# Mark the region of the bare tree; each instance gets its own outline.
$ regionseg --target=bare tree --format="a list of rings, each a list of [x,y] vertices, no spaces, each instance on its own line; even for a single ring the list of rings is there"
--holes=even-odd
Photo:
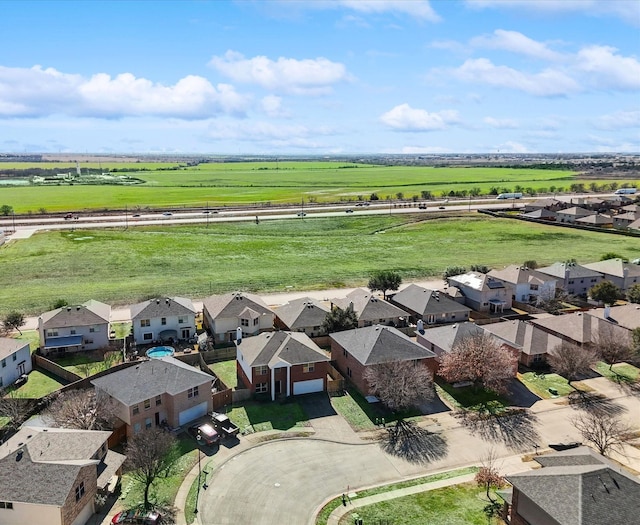
[[[49,405],[43,415],[57,427],[87,430],[103,430],[112,428],[115,414],[115,404],[110,398],[96,395],[94,390],[90,389],[74,390],[60,393]]]
[[[609,365],[611,371],[614,364],[629,361],[634,357],[635,353],[629,332],[624,329],[617,328],[609,323],[603,323],[599,328],[598,334],[595,338],[595,349],[599,357]]]
[[[377,396],[390,410],[395,411],[415,406],[432,398],[434,394],[433,379],[431,372],[424,363],[417,363],[413,361],[396,361],[369,366],[363,376],[369,385],[371,393]]]
[[[576,380],[582,375],[587,374],[590,370],[592,365],[597,361],[598,357],[595,351],[588,347],[580,347],[574,344],[562,344],[555,347],[548,355],[547,359],[552,370],[567,379],[569,383]]]
[[[478,485],[485,487],[487,497],[493,504],[495,501],[490,494],[491,488],[497,488],[505,484],[505,480],[500,474],[497,465],[497,454],[494,448],[491,448],[484,456],[481,461],[481,466],[477,473],[476,472],[475,480]]]
[[[586,411],[572,418],[572,423],[586,441],[594,445],[600,454],[604,455],[613,450],[622,451],[623,446],[632,436],[632,428],[626,423],[621,420],[619,415],[600,411]]]
[[[441,358],[439,374],[450,382],[471,381],[475,388],[482,387],[498,393],[504,393],[508,391],[508,383],[515,376],[517,368],[517,358],[512,351],[501,345],[491,336],[485,333],[479,333],[465,338],[455,345],[451,352],[446,354]]]
[[[179,457],[179,453],[177,449],[177,440],[172,434],[157,428],[152,428],[140,432],[131,437],[125,451],[127,458],[125,465],[131,472],[132,478],[144,485],[144,502],[145,508],[149,508],[149,490],[152,483],[158,478],[170,476]]]
[[[5,423],[5,427],[10,430],[14,430],[20,427],[31,411],[34,405],[32,400],[24,398],[14,391],[5,391],[0,388],[0,417],[6,418]]]

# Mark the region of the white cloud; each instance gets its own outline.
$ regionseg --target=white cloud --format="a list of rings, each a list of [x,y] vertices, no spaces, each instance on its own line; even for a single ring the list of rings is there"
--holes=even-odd
[[[437,22],[441,20],[440,16],[435,12],[428,1],[424,0],[340,0],[338,4],[353,10],[364,13],[394,13],[408,15],[415,18],[432,22]]]
[[[611,130],[627,128],[640,128],[640,110],[632,110],[630,111],[619,111],[611,114],[603,115],[596,120],[595,126],[600,129]]]
[[[563,55],[552,50],[545,44],[534,40],[517,31],[510,31],[499,29],[492,34],[476,37],[471,40],[471,46],[493,49],[504,50],[543,60],[556,61],[563,59]]]
[[[51,68],[44,69],[39,66],[31,68],[10,68],[0,66],[0,115],[19,117],[43,116],[57,113],[85,117],[97,117],[118,118],[126,116],[158,116],[191,119],[203,119],[220,114],[243,114],[248,104],[248,99],[236,92],[232,86],[224,84],[214,86],[202,77],[190,75],[181,79],[172,86],[166,86],[126,73],[112,77],[101,72],[88,79],[79,75],[63,73]]]
[[[380,119],[384,124],[396,130],[403,131],[426,131],[441,130],[446,128],[451,125],[460,123],[460,119],[457,111],[453,110],[445,110],[438,112],[430,113],[422,109],[413,108],[406,103],[397,106],[382,115]]]
[[[498,146],[498,150],[502,153],[529,153],[530,151],[526,146],[520,143],[513,141],[508,141],[503,143]]]
[[[634,57],[625,57],[615,54],[616,49],[608,46],[590,46],[580,50],[577,55],[577,69],[588,74],[589,81],[598,88],[627,89],[631,90],[640,89],[640,62]]]
[[[274,95],[266,95],[261,101],[261,109],[267,116],[272,117],[288,117],[289,113],[282,107],[282,98]]]
[[[561,71],[552,69],[546,69],[538,73],[525,73],[509,67],[495,65],[489,60],[484,58],[466,60],[460,67],[451,71],[454,76],[465,81],[485,84],[519,90],[537,96],[562,96],[581,91],[581,87],[572,78]]]
[[[223,56],[213,56],[209,64],[222,74],[226,75],[237,82],[257,84],[268,90],[285,92],[302,95],[318,95],[330,93],[333,85],[350,79],[343,64],[331,61],[325,58],[307,59],[300,60],[289,58],[281,57],[274,61],[265,56],[258,56],[248,59],[238,52],[230,50]]]
[[[500,119],[492,117],[485,117],[483,120],[485,123],[494,128],[503,129],[515,129],[519,127],[519,125],[517,121],[513,119]]]
[[[466,46],[458,41],[452,40],[437,40],[430,43],[429,46],[430,48],[449,51],[456,53],[462,53],[466,52]]]

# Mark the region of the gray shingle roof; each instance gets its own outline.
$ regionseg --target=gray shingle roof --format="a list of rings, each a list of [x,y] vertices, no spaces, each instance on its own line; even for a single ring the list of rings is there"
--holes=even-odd
[[[189,388],[203,384],[207,380],[212,381],[213,377],[191,366],[171,357],[166,357],[158,359],[151,359],[147,361],[141,361],[138,365],[129,367],[90,381],[95,387],[106,392],[111,396],[127,406],[132,405],[165,393],[175,395],[184,392]]]
[[[557,457],[549,456],[541,456],[539,462],[545,466],[541,469],[507,476],[508,481],[537,505],[559,525],[592,525],[637,523],[640,515],[640,482],[611,463],[590,451],[586,452],[579,452]]]
[[[627,329],[632,330],[636,328],[640,328],[640,304],[629,303],[621,306],[613,306],[608,309],[609,315],[605,316],[606,309],[602,308],[591,310],[587,312],[590,315],[601,319],[605,319],[609,322]]]
[[[16,352],[26,346],[30,346],[28,342],[19,340],[17,339],[0,337],[0,359],[3,359]]]
[[[434,344],[445,352],[451,352],[453,348],[467,338],[489,333],[498,344],[506,344],[519,349],[519,345],[511,343],[499,335],[488,332],[481,327],[472,322],[464,322],[458,324],[429,328],[425,327],[424,333],[420,334],[422,338]]]
[[[328,312],[330,311],[328,307],[316,300],[306,297],[289,302],[275,309],[275,312],[278,317],[289,329],[293,331],[307,327],[320,326],[324,321]]]
[[[43,322],[44,328],[72,327],[87,326],[109,323],[111,312],[111,306],[94,300],[90,300],[80,305],[68,306],[60,308],[44,313],[40,316]]]
[[[132,320],[139,318],[148,319],[181,315],[194,315],[196,312],[191,299],[178,297],[161,297],[148,300],[131,306],[130,311]]]
[[[535,270],[526,267],[515,265],[511,265],[499,270],[493,269],[487,274],[502,281],[513,284],[527,284],[525,283],[540,284],[546,282],[555,281],[556,279],[547,275],[540,273]]]
[[[354,329],[330,334],[330,337],[355,358],[364,365],[371,365],[390,362],[423,359],[435,357],[434,353],[420,345],[398,330],[392,327],[376,325],[368,327]]]
[[[277,331],[264,333],[248,338],[243,339],[238,348],[244,358],[251,367],[268,365],[272,366],[280,360],[292,365],[330,361],[329,357],[304,333],[296,332]]]
[[[225,319],[238,317],[247,307],[260,314],[269,314],[273,315],[273,312],[259,296],[243,292],[234,292],[229,294],[211,296],[203,300],[203,307],[212,319]]]
[[[407,308],[423,316],[434,315],[445,313],[460,312],[470,312],[471,309],[449,298],[446,294],[436,291],[427,289],[414,284],[411,284],[393,296],[393,301],[402,307]]]
[[[621,278],[626,277],[640,277],[640,265],[625,262],[620,259],[608,259],[608,260],[585,264],[584,267],[594,271],[602,273],[606,276],[609,275]]]
[[[516,321],[507,321],[483,325],[484,329],[510,342],[513,346],[520,347],[525,354],[532,355],[548,353],[556,347],[562,344],[562,340],[558,337],[546,332],[531,324],[520,320]]]
[[[352,304],[357,317],[359,321],[371,322],[375,322],[381,319],[397,318],[406,316],[407,312],[374,295],[363,289],[356,289],[347,295],[345,298],[333,299],[332,303],[344,310]]]
[[[602,277],[601,273],[590,269],[575,263],[567,263],[557,262],[550,266],[542,268],[538,268],[537,271],[547,275],[550,275],[557,278],[563,282],[565,278],[565,272],[568,271],[569,277],[570,279],[585,278]]]

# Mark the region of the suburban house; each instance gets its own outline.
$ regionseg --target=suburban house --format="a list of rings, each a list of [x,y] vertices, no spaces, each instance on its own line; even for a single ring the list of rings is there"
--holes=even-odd
[[[43,355],[62,354],[72,352],[87,351],[109,347],[111,306],[94,300],[90,300],[80,305],[66,306],[41,314],[38,319],[38,327],[40,347],[40,351]]]
[[[570,208],[556,211],[557,221],[563,223],[574,223],[577,219],[588,216],[593,214],[593,211],[583,208],[574,206]]]
[[[536,269],[538,272],[556,278],[558,287],[563,289],[568,294],[573,295],[586,296],[590,288],[604,280],[603,274],[580,265],[574,262],[557,262],[550,266]]]
[[[519,362],[524,365],[530,367],[542,366],[546,361],[547,355],[555,348],[563,344],[562,339],[549,333],[530,323],[520,320],[515,320],[483,325],[483,329],[509,342],[512,347],[520,349],[519,358]]]
[[[149,344],[155,342],[175,342],[183,340],[188,340],[196,335],[195,317],[196,311],[191,300],[187,298],[175,297],[162,297],[148,300],[130,307],[131,313],[133,336],[136,344]]]
[[[556,221],[557,217],[556,213],[543,208],[544,209],[536,209],[536,210],[521,214],[521,217],[529,219],[541,220],[552,221]]]
[[[331,358],[338,370],[354,384],[363,395],[369,395],[370,388],[364,376],[365,372],[369,366],[401,361],[413,361],[428,367],[433,374],[437,368],[434,353],[420,345],[394,327],[375,325],[330,334],[331,342]]]
[[[511,342],[496,334],[492,334],[473,322],[466,322],[447,326],[433,327],[420,331],[416,331],[416,342],[433,352],[438,358],[444,354],[452,352],[459,344],[463,343],[465,339],[488,334],[500,345],[509,348],[515,355],[519,355],[521,348],[515,342]],[[514,369],[514,377],[516,372]]]
[[[275,331],[236,341],[237,355],[237,371],[239,379],[253,394],[269,394],[272,400],[281,395],[290,396],[325,391],[330,359],[306,334],[298,332]]]
[[[640,218],[628,225],[628,229],[635,230],[640,230]]]
[[[629,333],[627,330],[596,316],[592,316],[585,312],[577,312],[575,313],[532,319],[530,322],[541,329],[567,342],[580,346],[588,346],[597,342],[601,336],[607,336],[610,334],[620,339],[625,339],[629,338]]]
[[[413,324],[420,320],[427,324],[437,324],[468,321],[471,309],[455,301],[445,294],[438,291],[430,290],[419,286],[415,284],[411,284],[392,296],[389,301],[410,314],[410,320]]]
[[[203,302],[203,325],[213,338],[215,343],[232,342],[236,340],[237,328],[241,328],[243,337],[253,336],[265,331],[273,330],[275,314],[259,296],[242,292],[235,292],[222,295],[208,297]]]
[[[512,486],[510,491],[500,493],[505,500],[510,525],[583,525],[628,524],[638,523],[640,515],[640,480],[585,446],[553,454],[536,456],[532,458],[543,467],[505,477]]]
[[[614,228],[625,229],[627,228],[638,219],[640,218],[640,212],[623,212],[625,213],[620,213],[613,216],[613,224]]]
[[[0,337],[0,389],[12,385],[21,375],[29,373],[32,369],[32,363],[29,343],[27,342],[11,338]]]
[[[6,242],[7,238],[4,230],[0,229],[0,246]]]
[[[526,213],[538,210],[545,209],[551,211],[555,211],[563,209],[568,206],[566,202],[558,200],[554,198],[542,198],[544,199],[539,199],[533,202],[525,202],[524,204],[523,211]]]
[[[329,311],[329,307],[317,300],[306,297],[302,298],[296,299],[274,309],[276,317],[275,322],[276,327],[283,330],[306,333],[309,337],[316,337],[326,335],[326,332],[322,328],[323,323]]]
[[[513,292],[511,285],[506,284],[490,275],[477,272],[470,272],[447,278],[450,287],[456,288],[461,292],[465,299],[465,304],[469,307],[479,312],[500,313],[506,310],[511,309]],[[447,293],[452,294],[448,289]]]
[[[575,223],[580,225],[587,226],[594,226],[604,228],[609,228],[613,227],[613,220],[611,216],[606,214],[594,214],[577,219],[576,219]]]
[[[212,396],[212,385],[215,377],[172,357],[164,357],[140,362],[136,365],[128,367],[92,380],[91,384],[95,387],[97,397],[106,396],[113,402],[115,415],[127,426],[126,431],[127,437],[139,432],[144,428],[151,428],[166,425],[173,427],[182,426],[213,411]]]
[[[549,300],[555,298],[556,284],[556,279],[524,266],[510,265],[501,270],[491,270],[488,275],[512,287],[512,300],[525,303],[532,303]]]
[[[617,258],[598,262],[585,264],[584,267],[603,274],[605,279],[614,283],[619,288],[624,291],[628,290],[632,285],[640,283],[640,265],[627,262]]]
[[[365,327],[379,324],[393,326],[403,326],[406,324],[407,312],[371,293],[363,289],[356,289],[349,293],[345,298],[335,299],[331,300],[332,308],[336,306],[344,310],[352,306],[358,320],[358,327]]]
[[[111,432],[24,426],[19,431],[0,446],[0,523],[7,525],[45,524],[50,525],[84,525],[95,513],[95,495],[106,490],[112,477],[120,474],[125,456],[107,449],[107,441]]]

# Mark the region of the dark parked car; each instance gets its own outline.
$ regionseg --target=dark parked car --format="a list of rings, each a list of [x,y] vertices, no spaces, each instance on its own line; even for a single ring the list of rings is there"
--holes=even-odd
[[[212,423],[217,430],[225,437],[234,436],[239,433],[239,428],[233,423],[231,421],[227,415],[214,412],[212,415]]]
[[[189,427],[188,431],[199,443],[210,446],[214,445],[219,443],[220,439],[220,435],[212,425],[207,423],[197,425],[193,425]]]
[[[111,523],[115,525],[126,524],[153,525],[161,524],[162,516],[156,511],[146,511],[135,509],[127,510],[120,512],[113,517]]]
[[[561,451],[576,448],[582,445],[582,443],[580,442],[569,442],[567,443],[561,443],[549,444],[548,446],[553,449],[557,451]]]
[[[28,375],[26,374],[21,374],[16,380],[14,384],[17,388],[18,387],[22,385],[28,381]]]

